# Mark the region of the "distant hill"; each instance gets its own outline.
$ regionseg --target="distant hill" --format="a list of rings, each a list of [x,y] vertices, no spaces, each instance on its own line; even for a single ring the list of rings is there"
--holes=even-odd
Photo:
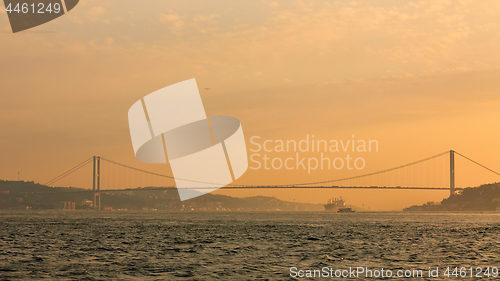
[[[101,208],[111,210],[186,210],[252,211],[324,211],[323,204],[313,204],[289,202],[270,197],[261,196],[242,198],[238,198],[222,195],[208,194],[185,201],[180,201],[176,190],[156,190],[152,188],[141,188],[120,192],[102,192]],[[18,181],[0,181],[0,210],[17,209],[92,209],[92,192],[83,189],[71,187],[51,187],[32,182]]]
[[[420,206],[412,206],[404,209],[404,211],[495,211],[500,210],[500,183],[485,184],[475,188],[467,188],[461,191],[457,194],[443,200],[439,203],[429,202]]]

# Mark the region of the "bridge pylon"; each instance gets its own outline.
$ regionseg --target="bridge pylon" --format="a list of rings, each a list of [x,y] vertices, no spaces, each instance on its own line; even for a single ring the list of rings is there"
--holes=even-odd
[[[93,205],[92,205],[95,209],[96,205],[96,176],[95,178],[96,172],[96,156],[93,156],[93,190],[92,188],[93,194]]]
[[[455,194],[455,165],[454,156],[455,152],[456,151],[450,150],[450,197]]]
[[[96,156],[93,156],[93,207],[96,209],[100,210],[101,208],[101,203],[100,182],[100,157]]]

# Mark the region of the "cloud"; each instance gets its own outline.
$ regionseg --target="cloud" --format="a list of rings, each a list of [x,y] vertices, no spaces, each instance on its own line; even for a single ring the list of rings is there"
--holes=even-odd
[[[239,116],[249,136],[268,134],[269,138],[279,138],[315,132],[331,135],[344,134],[349,137],[353,131],[386,137],[380,143],[392,149],[383,158],[399,159],[397,145],[425,147],[429,152],[462,145],[472,150],[471,144],[477,144],[477,152],[492,159],[498,156],[498,130],[493,130],[499,117],[498,105],[500,54],[498,48],[500,40],[500,1],[454,1],[452,6],[446,2],[424,1],[407,2],[399,1],[283,1],[271,9],[268,2],[223,1],[218,4],[201,1],[195,6],[186,1],[148,1],[139,6],[136,1],[85,0],[67,16],[35,30],[40,34],[11,35],[5,17],[0,28],[9,32],[1,35],[0,60],[6,67],[0,69],[0,84],[4,93],[0,98],[1,141],[4,152],[0,166],[1,178],[17,174],[19,166],[32,173],[31,179],[43,179],[66,168],[58,159],[67,159],[69,150],[73,159],[104,153],[111,159],[135,161],[130,145],[126,113],[131,104],[145,95],[170,84],[196,77],[200,88],[211,87],[211,91],[201,91],[209,115]],[[490,142],[487,156],[482,141]],[[418,160],[418,151],[410,150]],[[58,33],[45,34],[48,29]],[[36,158],[50,162],[35,162]],[[432,134],[425,128],[434,128]]]
[[[256,77],[255,68],[267,75],[261,80],[269,85],[286,77],[299,84],[310,83],[322,84],[341,79],[408,77],[465,71],[479,71],[500,68],[500,52],[497,53],[500,23],[495,20],[500,10],[500,4],[494,1],[480,3],[462,0],[451,6],[449,1],[427,1],[404,2],[394,5],[383,2],[309,1],[279,2],[279,6],[269,9],[269,3],[255,3],[248,5],[238,2],[225,2],[225,9],[193,8],[186,4],[167,5],[160,1],[144,7],[136,7],[133,1],[123,1],[119,7],[107,0],[97,1],[89,0],[71,15],[71,21],[57,27],[65,31],[66,37],[60,41],[63,46],[67,40],[75,40],[70,45],[80,44],[95,49],[97,44],[109,45],[108,37],[112,37],[114,47],[155,49],[163,51],[162,57],[167,60],[173,52],[180,54],[185,64],[196,64],[197,69],[210,69],[214,67],[241,77]],[[151,19],[151,8],[158,14]],[[110,24],[120,21],[121,25]]]
[[[197,23],[215,22],[216,22],[217,19],[221,17],[220,16],[216,14],[211,14],[209,15],[196,15],[193,19],[194,22]]]
[[[92,20],[96,20],[105,14],[105,9],[103,6],[99,5],[97,6],[93,6],[89,9],[87,10],[86,14],[88,18]]]
[[[163,14],[160,14],[160,20],[162,23],[166,23],[169,27],[171,29],[175,31],[179,31],[182,30],[185,25],[185,21],[184,21],[182,16],[173,13],[165,14],[161,13]]]

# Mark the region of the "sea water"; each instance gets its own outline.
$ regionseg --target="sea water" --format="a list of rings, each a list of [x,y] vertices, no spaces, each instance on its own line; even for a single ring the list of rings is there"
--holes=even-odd
[[[500,236],[499,215],[492,213],[368,213],[341,214],[324,212],[179,212],[39,211],[0,212],[0,280],[21,279],[104,280],[288,280],[315,273],[316,279],[342,279],[341,275],[356,269],[370,270],[379,276],[348,276],[353,280],[392,279],[380,276],[381,270],[406,273],[421,270],[424,276],[405,279],[436,280],[457,279],[453,276],[445,276],[446,270],[451,274],[466,270],[468,279],[480,269],[490,274],[500,266]],[[433,278],[428,276],[430,270],[438,269],[439,275]]]

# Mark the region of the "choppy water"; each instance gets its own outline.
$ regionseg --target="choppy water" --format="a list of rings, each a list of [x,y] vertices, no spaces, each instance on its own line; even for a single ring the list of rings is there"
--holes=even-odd
[[[290,279],[290,268],[294,266],[300,269],[320,269],[326,266],[336,269],[362,266],[374,268],[399,269],[426,269],[430,267],[467,266],[500,266],[499,223],[500,216],[496,214],[416,214],[394,213],[357,213],[353,214],[257,212],[241,213],[217,212],[178,212],[174,213],[142,212],[2,212],[0,216],[0,280],[23,279],[106,280],[110,279],[129,280],[222,280]],[[442,276],[431,280],[445,280]]]

